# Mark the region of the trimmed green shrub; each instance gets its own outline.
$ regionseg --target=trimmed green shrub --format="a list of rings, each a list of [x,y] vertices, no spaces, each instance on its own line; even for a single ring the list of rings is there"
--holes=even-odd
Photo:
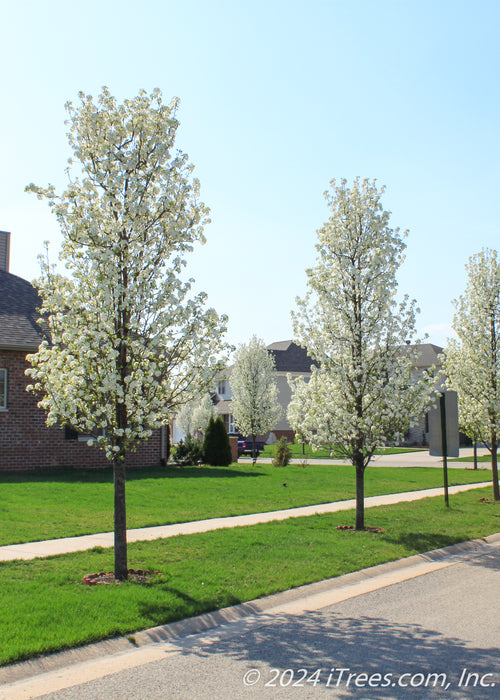
[[[205,463],[212,466],[228,466],[232,461],[231,449],[229,439],[222,419],[220,416],[215,419],[211,416],[205,434],[203,448]]]
[[[175,463],[181,466],[194,466],[203,461],[203,445],[201,441],[192,437],[189,433],[183,442],[182,439],[178,445],[172,448],[172,457]]]
[[[273,466],[287,466],[290,460],[291,456],[291,449],[288,443],[284,437],[281,437],[276,446],[275,451],[275,455],[273,461]]]

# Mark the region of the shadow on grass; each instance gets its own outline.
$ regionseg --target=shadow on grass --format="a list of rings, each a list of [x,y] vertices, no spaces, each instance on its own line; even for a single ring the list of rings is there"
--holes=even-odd
[[[425,533],[419,532],[406,532],[392,538],[388,532],[383,539],[392,544],[403,546],[408,552],[423,552],[450,546],[466,540],[467,536],[451,536],[444,533],[429,532]]]
[[[107,468],[99,469],[69,469],[63,468],[39,471],[35,470],[17,471],[0,471],[0,483],[49,483],[53,482],[70,483],[113,483],[113,473],[112,468]],[[231,467],[177,467],[169,465],[127,469],[126,477],[128,482],[151,479],[202,478],[230,478],[265,477],[265,473],[231,469]]]
[[[139,611],[142,616],[152,621],[153,625],[163,625],[167,622],[172,622],[192,617],[208,612],[218,611],[222,608],[238,605],[241,601],[233,595],[227,592],[223,592],[215,598],[206,598],[198,600],[175,588],[163,585],[160,591],[170,598],[170,602],[163,604],[153,604],[142,602],[139,605]]]

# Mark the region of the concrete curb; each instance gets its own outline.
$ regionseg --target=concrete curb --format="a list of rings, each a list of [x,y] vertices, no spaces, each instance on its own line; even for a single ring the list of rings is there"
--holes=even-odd
[[[341,592],[340,600],[359,595],[366,591],[358,591],[360,585],[370,591],[370,581],[382,577],[383,581],[379,588],[406,580],[433,570],[432,564],[466,560],[487,552],[500,543],[500,532],[491,535],[385,563],[340,576],[305,585],[195,617],[140,631],[131,635],[88,645],[0,668],[0,684],[16,683],[40,675],[100,659],[105,656],[126,654],[143,647],[151,647],[159,644],[172,643],[242,621],[266,622],[272,613],[290,614],[307,611],[308,601],[312,601],[310,609],[319,609],[332,603],[325,595],[336,591]],[[423,565],[428,565],[427,570],[417,571]],[[346,590],[354,591],[351,595],[341,591]]]

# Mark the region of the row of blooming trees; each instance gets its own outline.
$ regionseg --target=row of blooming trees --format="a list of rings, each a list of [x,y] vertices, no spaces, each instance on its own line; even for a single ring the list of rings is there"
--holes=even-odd
[[[458,392],[461,428],[469,435],[484,442],[491,451],[494,500],[500,499],[497,460],[500,428],[500,265],[496,251],[484,250],[470,259],[468,266],[468,284],[465,294],[457,300],[453,327],[459,339],[452,339],[442,357],[443,373],[437,378],[430,372],[416,376],[414,370],[419,352],[418,343],[409,344],[415,333],[415,302],[396,303],[396,272],[403,259],[404,241],[398,229],[388,228],[389,214],[383,210],[375,183],[357,179],[350,189],[344,179],[339,185],[333,180],[326,196],[332,215],[318,233],[318,259],[316,267],[307,271],[309,290],[305,300],[297,300],[298,310],[293,316],[296,337],[318,363],[308,384],[302,379],[292,381],[293,395],[288,411],[288,419],[301,438],[317,444],[335,444],[352,463],[356,471],[356,529],[364,528],[364,472],[376,449],[394,440],[400,440],[411,425],[419,420],[432,404],[440,381]]]
[[[201,399],[222,367],[226,318],[205,307],[205,294],[189,297],[191,281],[183,282],[181,273],[196,242],[204,242],[203,230],[209,211],[199,200],[199,188],[186,155],[175,149],[177,99],[165,106],[158,90],[118,104],[105,87],[96,101],[81,93],[78,108],[69,103],[69,139],[76,163],[70,161],[71,179],[64,193],[30,184],[29,189],[48,200],[64,234],[60,257],[69,275],[59,274],[45,259],[38,286],[43,303],[41,311],[50,336],[31,357],[32,390],[42,394],[40,404],[47,412],[47,422],[66,424],[83,433],[93,435],[113,465],[115,490],[115,575],[119,580],[127,577],[125,482],[125,454],[187,404],[180,417],[195,431],[205,429],[213,411],[208,398]],[[309,290],[293,317],[295,336],[317,363],[309,383],[295,380],[288,416],[292,426],[305,440],[338,445],[356,470],[356,529],[364,529],[364,472],[377,448],[399,438],[429,408],[435,389],[434,376],[413,376],[416,349],[407,344],[415,336],[415,303],[405,298],[398,304],[396,274],[403,259],[405,234],[391,227],[374,181],[356,179],[352,187],[333,181],[326,195],[331,216],[318,233],[316,267],[307,271]],[[457,329],[462,345],[451,344],[445,362],[450,384],[460,390],[469,386],[471,396],[462,391],[462,413],[469,428],[482,437],[486,425],[494,454],[498,441],[498,365],[497,344],[499,271],[495,256],[477,260],[470,276],[482,280],[459,304]],[[262,341],[255,338],[238,350],[230,382],[234,396],[232,410],[240,430],[253,437],[270,430],[280,417],[273,362]],[[486,298],[488,311],[482,315],[475,300]],[[490,349],[484,364],[478,338]],[[488,262],[489,278],[477,275]]]

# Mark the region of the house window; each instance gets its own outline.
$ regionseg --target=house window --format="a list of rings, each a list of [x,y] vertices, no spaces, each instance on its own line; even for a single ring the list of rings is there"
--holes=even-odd
[[[96,438],[92,435],[80,433],[69,426],[64,426],[65,438],[67,440],[82,442],[87,442],[90,440],[95,440]],[[105,429],[100,429],[97,434],[99,436],[105,436]]]
[[[64,426],[65,438],[67,440],[78,440],[78,432],[73,429],[70,426],[66,425]]]
[[[226,394],[226,380],[222,380],[218,382],[218,384],[217,393],[221,396],[225,396]]]
[[[235,423],[234,418],[232,414],[223,414],[221,415],[226,431],[229,435],[234,434],[237,432]]]
[[[7,369],[0,368],[0,410],[7,410]]]

